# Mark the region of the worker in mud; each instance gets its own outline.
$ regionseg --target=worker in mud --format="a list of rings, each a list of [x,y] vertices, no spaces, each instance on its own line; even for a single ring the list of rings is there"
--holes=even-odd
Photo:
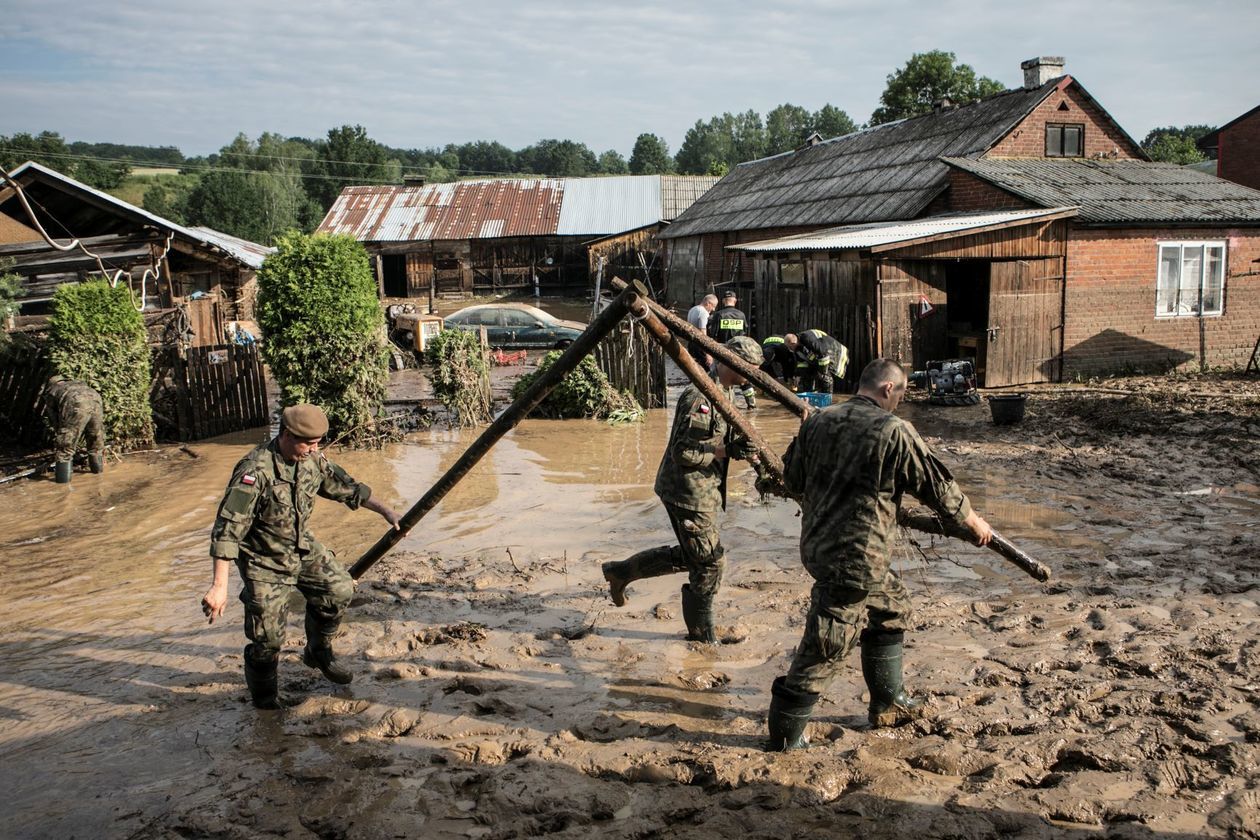
[[[784,337],[785,345],[796,355],[797,367],[796,372],[800,379],[798,386],[801,391],[833,394],[835,380],[843,379],[847,368],[849,355],[846,346],[819,329],[810,329],[797,334],[788,333]]]
[[[44,394],[44,414],[53,434],[55,457],[54,471],[56,483],[67,484],[71,481],[74,457],[80,439],[84,439],[88,452],[88,462],[91,473],[103,473],[105,436],[103,422],[103,402],[100,393],[84,382],[66,379],[63,375],[53,375],[47,381]]]
[[[710,317],[717,307],[719,299],[713,294],[706,294],[701,301],[690,309],[687,316],[688,323],[700,332],[707,334],[707,329]],[[701,347],[696,343],[689,343],[688,350],[695,361],[707,371],[712,363],[712,357]]]
[[[770,335],[761,341],[764,360],[760,369],[780,382],[789,383],[795,383],[797,361],[795,353],[787,346],[784,335]]]
[[[727,289],[722,296],[722,306],[714,312],[708,323],[707,334],[717,342],[723,344],[738,336],[748,335],[748,322],[746,316],[737,306],[738,301],[735,289]],[[755,390],[751,383],[746,382],[738,388],[744,400],[746,407],[750,409],[755,408]],[[711,374],[716,380],[716,369],[712,369]]]
[[[849,652],[860,639],[862,672],[869,691],[868,719],[874,727],[900,725],[923,715],[923,704],[905,691],[902,675],[902,644],[910,613],[909,595],[899,576],[890,567],[892,545],[897,535],[897,510],[906,491],[944,517],[967,528],[980,546],[989,543],[993,530],[973,509],[948,470],[933,454],[911,424],[893,415],[906,389],[906,375],[896,362],[876,358],[862,371],[856,395],[845,403],[810,414],[784,456],[786,488],[802,497],[801,558],[814,581],[805,629],[787,674],[774,679],[768,721],[771,751],[805,747],[803,734],[816,701],[836,676]]]
[[[353,510],[361,506],[379,514],[398,529],[399,515],[387,505],[374,499],[368,486],[355,480],[320,453],[320,444],[330,425],[324,411],[315,405],[299,404],[283,409],[279,436],[253,450],[235,465],[210,536],[214,580],[202,600],[203,611],[211,623],[224,612],[228,597],[229,564],[235,562],[243,579],[244,629],[250,643],[244,649],[244,676],[255,707],[262,709],[283,708],[277,686],[277,659],[284,641],[289,597],[295,589],[304,595],[306,642],[302,661],[336,684],[351,683],[353,673],[337,660],[331,645],[355,586],[348,572],[312,534],[308,524],[316,496],[341,502]]]
[[[689,573],[689,581],[682,586],[682,609],[688,640],[711,643],[716,641],[713,619],[713,602],[721,581],[727,557],[718,535],[717,515],[725,506],[727,472],[730,458],[749,460],[752,455],[746,440],[732,438],[727,423],[694,384],[687,386],[678,399],[670,436],[653,488],[665,507],[678,544],[664,545],[636,553],[624,561],[603,563],[602,572],[610,587],[610,597],[617,607],[626,604],[626,587],[636,580],[682,572]],[[761,347],[750,337],[740,336],[724,345],[752,366],[761,364]],[[736,371],[718,362],[718,382],[726,388],[742,384],[745,380]]]

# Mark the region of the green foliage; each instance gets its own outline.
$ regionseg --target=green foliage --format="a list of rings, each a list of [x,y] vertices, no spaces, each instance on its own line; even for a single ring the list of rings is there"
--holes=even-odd
[[[11,171],[27,161],[32,161],[72,177],[74,176],[75,164],[61,135],[55,132],[45,131],[35,136],[22,131],[9,136],[0,136],[0,167],[7,171]]]
[[[18,312],[20,307],[18,302],[22,295],[21,276],[6,271],[14,264],[12,259],[0,259],[0,321],[6,320],[10,315],[14,315]],[[9,334],[0,324],[0,346],[8,342]]]
[[[568,373],[535,410],[531,416],[559,419],[574,418],[609,418],[618,422],[626,422],[641,415],[642,410],[632,395],[614,389],[592,356],[586,356],[574,370]],[[515,383],[512,392],[513,399],[519,398],[537,378],[554,364],[564,351],[550,351],[542,357],[534,371],[524,375]]]
[[[125,284],[112,288],[107,281],[100,280],[58,286],[54,294],[49,320],[51,336],[51,356],[56,372],[68,378],[86,382],[102,395],[106,433],[114,446],[126,449],[152,444],[154,432],[148,394],[151,376],[144,321]]]
[[[763,123],[759,113],[751,110],[738,114],[726,113],[706,121],[698,120],[685,136],[676,156],[677,171],[686,174],[724,174],[739,163],[792,150],[801,146],[810,135],[817,132],[825,138],[837,136],[856,130],[856,126],[844,111],[829,104],[812,113],[803,107],[785,103],[770,111]]]
[[[659,136],[651,133],[642,133],[636,139],[629,162],[629,170],[631,174],[639,175],[656,174],[669,174],[673,169],[673,160],[669,153],[665,140]]]
[[[1182,165],[1204,161],[1207,157],[1197,148],[1197,140],[1212,131],[1212,127],[1205,125],[1188,125],[1181,127],[1169,126],[1152,129],[1140,144],[1153,161],[1173,163]]]
[[[595,155],[585,144],[569,140],[544,139],[518,152],[518,158],[525,171],[535,174],[551,177],[580,177],[596,173],[598,169],[598,161]]]
[[[307,401],[321,406],[329,417],[332,434],[355,446],[378,441],[377,421],[381,414],[388,371],[388,354],[384,319],[368,257],[362,246],[350,236],[313,236],[292,232],[280,236],[276,252],[267,258],[258,274],[257,318],[264,335],[262,351],[281,389],[284,406]]]
[[[312,166],[312,172],[320,177],[310,183],[311,196],[322,210],[327,210],[345,186],[400,183],[402,170],[400,161],[391,157],[386,147],[367,136],[366,129],[360,125],[344,125],[328,131],[326,140],[319,145],[318,161]]]
[[[965,105],[1001,92],[1006,88],[999,82],[987,77],[977,76],[971,66],[956,62],[955,53],[939,50],[913,54],[904,67],[899,68],[887,77],[887,85],[881,97],[881,106],[874,111],[870,120],[870,125],[878,125],[931,112],[938,102],[947,98],[953,105]]]
[[[82,160],[76,164],[74,177],[81,182],[94,188],[105,191],[113,190],[120,186],[130,174],[132,170],[131,164],[126,161],[111,162],[92,160]]]
[[[159,176],[146,179],[150,185],[144,190],[141,205],[146,210],[178,224],[193,224],[189,220],[189,205],[192,194],[200,182],[200,176],[180,174]]]
[[[602,153],[598,159],[598,170],[601,175],[624,175],[629,173],[628,165],[625,158],[616,150],[610,149]]]
[[[427,355],[434,368],[432,379],[435,395],[450,412],[458,426],[473,426],[488,422],[491,418],[491,399],[488,355],[474,332],[460,329],[448,329],[440,333],[428,346]]]

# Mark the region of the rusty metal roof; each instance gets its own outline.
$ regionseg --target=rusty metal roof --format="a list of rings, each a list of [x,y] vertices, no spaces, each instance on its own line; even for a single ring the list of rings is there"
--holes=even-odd
[[[552,235],[600,236],[632,230],[673,218],[719,179],[653,175],[550,179],[484,179],[418,186],[368,186],[344,188],[319,227],[317,232],[348,234],[361,241],[390,242],[495,238]]]
[[[894,244],[902,245],[917,240],[931,237],[972,234],[995,228],[1033,223],[1075,215],[1075,208],[1061,207],[1056,208],[956,213],[925,217],[916,220],[899,222],[880,222],[837,227],[801,234],[728,246],[730,250],[753,252],[784,252],[826,250],[869,249]]]
[[[1255,224],[1260,221],[1260,192],[1206,173],[1174,164],[1117,160],[1051,159],[981,159],[943,158],[944,162],[1040,206],[1078,206],[1080,222],[1105,224],[1128,223],[1168,223],[1175,224],[1232,223]]]

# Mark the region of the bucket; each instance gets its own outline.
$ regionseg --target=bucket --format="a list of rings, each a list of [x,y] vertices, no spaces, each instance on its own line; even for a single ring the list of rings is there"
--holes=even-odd
[[[832,403],[832,399],[831,394],[820,392],[797,392],[796,396],[809,404],[813,407],[820,408],[829,407]]]
[[[1027,396],[1024,392],[1009,394],[991,395],[987,397],[994,425],[1007,425],[1019,423],[1024,418]]]

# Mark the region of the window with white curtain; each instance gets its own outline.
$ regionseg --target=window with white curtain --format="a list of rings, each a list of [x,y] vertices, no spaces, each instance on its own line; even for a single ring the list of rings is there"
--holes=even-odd
[[[1184,242],[1160,242],[1158,274],[1156,317],[1170,317],[1220,315],[1223,309],[1225,266],[1225,242],[1188,241]]]

